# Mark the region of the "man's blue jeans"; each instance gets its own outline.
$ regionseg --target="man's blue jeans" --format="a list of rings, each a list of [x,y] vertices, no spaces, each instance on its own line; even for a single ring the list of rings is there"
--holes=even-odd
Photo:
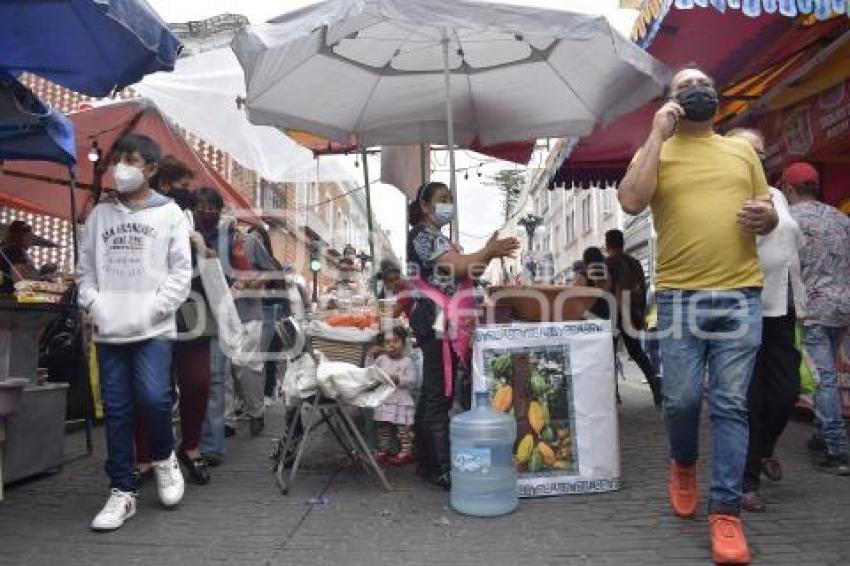
[[[814,397],[814,409],[819,428],[830,454],[842,455],[848,453],[848,439],[842,415],[837,376],[836,359],[842,337],[847,327],[833,327],[814,324],[805,326],[805,330],[802,345],[809,362],[810,369],[817,384]]]
[[[658,328],[664,372],[662,383],[664,417],[669,441],[671,458],[681,465],[691,465],[697,462],[700,414],[704,396],[707,392],[711,424],[713,455],[709,508],[710,513],[739,515],[742,492],[742,480],[747,456],[748,440],[747,393],[762,333],[762,308],[759,288],[724,291],[662,291],[657,294],[659,313]]]
[[[127,492],[135,491],[137,487],[133,481],[134,459],[134,410],[140,411],[150,438],[151,456],[153,461],[162,461],[169,457],[174,448],[174,441],[172,425],[172,408],[173,400],[171,382],[172,342],[165,340],[147,340],[129,344],[97,344],[100,383],[105,413],[105,422],[107,445],[106,471],[111,481],[111,487]]]

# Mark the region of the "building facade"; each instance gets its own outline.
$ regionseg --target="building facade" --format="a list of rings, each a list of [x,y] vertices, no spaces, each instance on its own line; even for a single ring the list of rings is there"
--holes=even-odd
[[[514,225],[523,216],[531,212],[542,219],[542,223],[535,233],[531,248],[540,255],[551,254],[555,282],[562,283],[569,281],[574,276],[572,268],[574,262],[581,259],[585,249],[590,246],[604,247],[604,233],[611,229],[622,229],[625,216],[617,200],[616,187],[599,185],[588,186],[566,185],[552,185],[551,180],[553,171],[557,169],[575,145],[575,139],[560,139],[555,142],[546,159],[544,167],[540,169],[530,169],[526,190],[520,200],[524,204],[507,226]],[[529,250],[528,236],[523,228],[517,228],[515,233],[523,243],[523,250]],[[519,270],[519,263],[515,262],[512,269]]]

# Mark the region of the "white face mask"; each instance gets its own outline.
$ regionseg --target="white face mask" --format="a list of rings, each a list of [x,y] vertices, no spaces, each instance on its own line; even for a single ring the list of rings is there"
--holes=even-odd
[[[136,167],[123,163],[119,163],[112,168],[112,174],[116,184],[116,189],[121,193],[131,193],[136,191],[143,185],[146,180],[141,170]]]
[[[455,209],[454,204],[446,203],[436,203],[434,217],[438,224],[438,225],[442,226],[449,223],[453,220],[455,213]]]

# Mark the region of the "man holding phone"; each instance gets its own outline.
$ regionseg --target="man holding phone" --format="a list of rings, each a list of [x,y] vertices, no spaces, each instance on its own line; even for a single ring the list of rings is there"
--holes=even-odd
[[[697,474],[699,420],[703,396],[707,392],[712,428],[713,460],[709,507],[709,518],[714,561],[718,563],[748,563],[752,557],[739,519],[748,440],[747,391],[761,337],[761,290],[763,280],[754,236],[769,233],[777,223],[763,169],[753,148],[744,140],[718,136],[712,126],[720,102],[713,80],[697,68],[687,68],[675,74],[670,84],[670,97],[655,116],[648,139],[635,156],[618,192],[623,210],[636,215],[650,205],[659,245],[657,280],[658,327],[665,377],[662,383],[663,406],[671,459],[668,495],[676,516],[694,518],[699,504]]]

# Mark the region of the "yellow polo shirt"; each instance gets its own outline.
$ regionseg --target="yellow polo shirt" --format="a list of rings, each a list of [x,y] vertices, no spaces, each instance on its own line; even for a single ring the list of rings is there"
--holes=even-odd
[[[736,216],[745,200],[769,194],[763,169],[752,146],[745,140],[714,135],[702,137],[676,135],[664,142],[661,153],[656,191],[650,203],[658,244],[656,289],[719,290],[763,286],[763,277],[758,258],[755,236],[744,231],[736,222]]]

